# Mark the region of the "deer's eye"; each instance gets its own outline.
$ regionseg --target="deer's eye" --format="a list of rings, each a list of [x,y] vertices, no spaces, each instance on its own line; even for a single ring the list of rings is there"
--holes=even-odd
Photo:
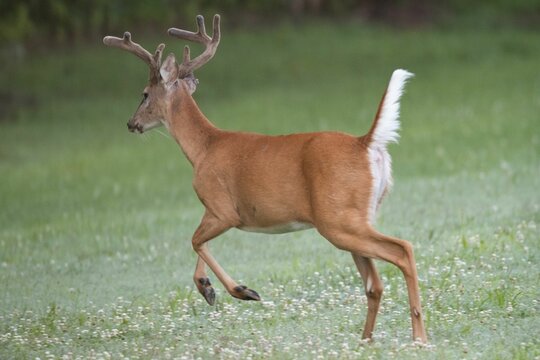
[[[148,97],[148,93],[144,92],[146,93],[143,93],[143,100],[146,100]]]

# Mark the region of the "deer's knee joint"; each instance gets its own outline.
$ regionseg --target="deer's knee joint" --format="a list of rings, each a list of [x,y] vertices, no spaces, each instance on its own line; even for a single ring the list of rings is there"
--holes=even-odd
[[[414,252],[413,251],[413,245],[408,241],[403,240],[401,244],[404,252],[404,255],[408,257],[412,256]]]
[[[194,251],[198,253],[202,247],[203,242],[200,241],[194,238],[193,240],[192,238],[192,247]]]
[[[375,300],[377,301],[381,299],[383,292],[383,287],[381,283],[370,284],[369,281],[366,287],[366,296],[370,299]]]
[[[410,242],[406,241],[401,242],[401,247],[403,251],[403,255],[399,258],[397,263],[396,264],[404,273],[404,274],[408,275],[411,271],[411,267],[415,266],[415,261],[414,257],[413,246]]]

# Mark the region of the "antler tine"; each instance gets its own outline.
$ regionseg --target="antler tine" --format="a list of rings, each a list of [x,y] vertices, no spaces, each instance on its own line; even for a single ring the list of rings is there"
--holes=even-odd
[[[215,14],[213,20],[213,28],[212,41],[215,42],[219,43],[221,35],[220,28],[220,16],[219,14]]]
[[[122,38],[115,37],[111,36],[107,36],[103,39],[103,43],[108,46],[117,47],[126,51],[130,52],[134,54],[145,62],[149,65],[153,65],[153,59],[152,55],[148,51],[138,44],[132,41],[130,32],[125,32]]]
[[[198,15],[196,18],[197,22],[197,26],[198,30],[197,33],[203,38],[207,41],[208,41],[212,39],[207,35],[205,27],[204,17],[202,15]]]
[[[104,37],[103,42],[107,46],[120,48],[121,49],[134,54],[146,63],[150,68],[150,82],[156,82],[159,80],[159,67],[161,63],[161,57],[165,45],[161,44],[157,47],[155,55],[153,55],[139,44],[132,41],[130,32],[125,32],[122,38],[110,36]]]
[[[220,41],[220,17],[217,13],[213,19],[213,32],[212,37],[209,37],[206,32],[204,18],[201,14],[197,16],[197,32],[193,32],[181,29],[171,28],[167,31],[169,35],[182,39],[202,44],[206,46],[205,50],[198,56],[192,60],[189,59],[189,47],[184,48],[184,58],[180,68],[180,77],[186,76],[195,70],[201,67],[209,61],[214,56]]]
[[[161,65],[162,54],[165,47],[165,44],[161,43],[162,44],[159,44],[153,57],[155,63],[158,71]]]
[[[186,65],[190,62],[190,49],[188,45],[185,45],[183,53],[183,64],[187,64]]]

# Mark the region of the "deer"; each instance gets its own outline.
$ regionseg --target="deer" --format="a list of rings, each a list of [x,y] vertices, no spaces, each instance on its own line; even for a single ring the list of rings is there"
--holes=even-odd
[[[154,55],[133,41],[129,32],[125,32],[122,38],[107,36],[103,39],[105,45],[130,52],[144,61],[150,68],[148,84],[144,89],[141,103],[127,124],[128,131],[141,134],[159,126],[163,125],[178,144],[193,168],[193,187],[204,208],[204,214],[192,237],[192,247],[198,256],[193,278],[198,291],[210,306],[214,304],[216,295],[207,273],[207,265],[231,296],[238,299],[261,301],[256,291],[236,282],[222,267],[210,252],[208,242],[232,228],[253,232],[277,234],[314,228],[336,248],[350,252],[363,282],[367,301],[367,311],[362,338],[371,341],[383,291],[383,286],[373,259],[385,261],[397,266],[403,274],[407,288],[411,319],[413,341],[427,343],[420,298],[417,271],[413,248],[410,242],[380,233],[374,228],[375,218],[381,202],[392,186],[391,159],[387,145],[398,140],[400,101],[406,81],[414,75],[402,68],[394,71],[383,95],[369,131],[364,136],[355,136],[340,132],[317,132],[272,136],[248,132],[226,131],[218,128],[204,115],[193,98],[198,82],[194,73],[213,58],[220,42],[220,16],[216,14],[213,19],[213,32],[211,37],[206,33],[204,17],[197,15],[197,32],[174,28],[168,30],[169,36],[203,45],[204,50],[191,60],[189,45],[185,45],[180,63],[171,52],[162,63],[163,44],[158,45]]]

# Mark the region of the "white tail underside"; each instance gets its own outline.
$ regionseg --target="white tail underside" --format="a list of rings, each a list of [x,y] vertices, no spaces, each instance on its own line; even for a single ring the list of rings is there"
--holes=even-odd
[[[385,193],[390,190],[392,185],[391,164],[391,157],[387,150],[387,144],[391,142],[397,142],[399,138],[399,132],[400,124],[399,120],[400,100],[406,81],[414,75],[406,70],[399,69],[394,71],[390,80],[373,134],[368,153],[373,181],[369,216],[371,223],[375,221],[377,209]]]

